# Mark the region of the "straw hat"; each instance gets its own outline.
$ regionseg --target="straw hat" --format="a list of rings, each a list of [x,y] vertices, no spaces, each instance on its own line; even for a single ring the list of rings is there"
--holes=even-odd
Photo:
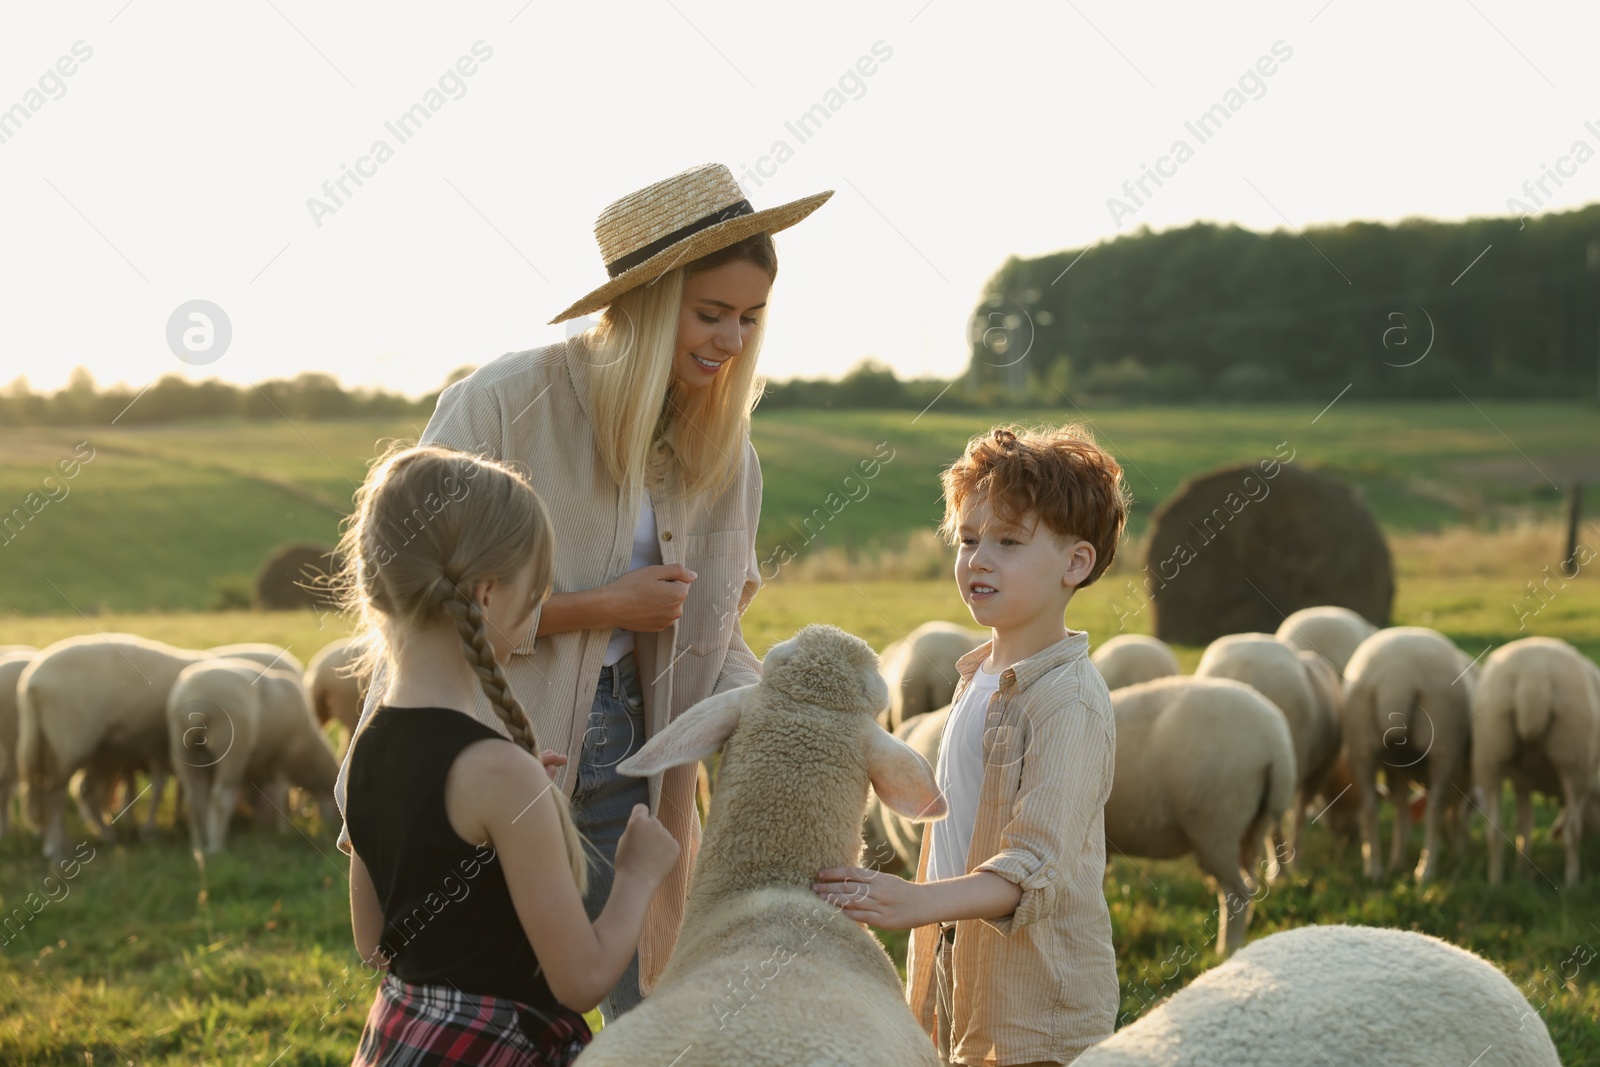
[[[687,263],[760,232],[775,233],[802,220],[834,194],[832,189],[764,210],[754,210],[726,165],[712,163],[697,166],[636,191],[608,205],[595,222],[595,235],[610,281],[589,292],[550,321],[552,325],[607,306],[621,293],[658,278],[680,264]]]

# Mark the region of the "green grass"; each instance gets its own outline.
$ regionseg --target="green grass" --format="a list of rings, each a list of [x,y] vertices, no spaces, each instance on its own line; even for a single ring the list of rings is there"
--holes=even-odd
[[[370,459],[386,439],[417,437],[423,423],[411,422],[241,422],[0,430],[0,522],[13,516],[10,530],[0,525],[0,612],[41,614],[204,609],[215,605],[221,588],[244,588],[272,547],[295,539],[331,540]],[[1293,448],[1296,463],[1328,470],[1357,486],[1387,530],[1400,533],[1521,514],[1556,515],[1561,501],[1544,476],[1564,488],[1573,478],[1600,481],[1600,463],[1593,454],[1597,414],[1576,404],[1496,403],[1477,397],[1477,403],[1338,403],[1325,413],[1286,404],[1222,408],[1164,407],[1096,409],[1089,418],[1101,441],[1122,460],[1135,501],[1129,534],[1141,534],[1151,510],[1190,476],[1221,464],[1254,461]],[[928,412],[757,410],[754,439],[763,466],[764,498],[757,547],[764,558],[781,544],[802,556],[817,549],[900,544],[913,530],[931,528],[941,517],[937,472],[959,454],[967,437],[1001,421],[981,413],[943,414],[936,406]],[[41,491],[43,478],[83,440],[95,453],[52,502]],[[1070,408],[1011,413],[1020,422],[1083,417]],[[879,460],[875,476],[864,478],[861,463]]]

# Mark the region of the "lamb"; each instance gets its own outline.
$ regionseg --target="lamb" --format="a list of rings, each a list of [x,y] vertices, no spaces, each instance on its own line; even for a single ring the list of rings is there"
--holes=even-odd
[[[1118,634],[1108,640],[1091,654],[1091,659],[1110,690],[1181,673],[1177,658],[1166,643],[1152,636],[1135,634]]]
[[[1364,871],[1370,880],[1382,878],[1384,867],[1379,853],[1376,774],[1381,763],[1396,813],[1389,865],[1397,868],[1404,860],[1410,826],[1409,781],[1426,779],[1425,841],[1414,875],[1419,884],[1431,879],[1437,866],[1440,820],[1447,806],[1461,807],[1471,801],[1462,784],[1468,780],[1472,697],[1478,670],[1471,660],[1443,635],[1425,627],[1403,626],[1384,629],[1363,641],[1346,665],[1346,749],[1361,803],[1361,830]]]
[[[717,694],[691,707],[620,765],[618,771],[639,776],[694,762],[724,746],[718,788],[698,856],[676,948],[653,991],[639,1006],[604,1027],[583,1054],[584,1067],[664,1063],[693,1049],[684,1061],[700,1065],[777,1065],[938,1064],[936,1050],[909,1010],[896,969],[878,939],[809,889],[820,868],[860,865],[861,820],[869,785],[897,811],[936,819],[946,812],[928,762],[874,721],[890,695],[867,643],[830,625],[809,624],[767,653],[762,682]]]
[[[890,692],[888,715],[879,719],[891,731],[908,719],[950,704],[959,679],[955,662],[989,639],[990,634],[942,621],[930,621],[919,626],[902,640],[893,643],[885,649],[881,661]]]
[[[1340,751],[1340,725],[1329,706],[1318,700],[1312,678],[1298,654],[1268,634],[1240,633],[1218,638],[1205,650],[1194,676],[1227,678],[1253,686],[1283,713],[1293,742],[1298,777],[1282,866],[1292,867],[1304,825],[1307,804],[1318,794]],[[1280,865],[1269,860],[1269,880],[1276,877]],[[1274,849],[1272,860],[1280,858]]]
[[[1348,608],[1330,605],[1300,609],[1286,617],[1273,636],[1294,649],[1316,652],[1332,665],[1341,677],[1355,649],[1378,629],[1362,615]]]
[[[326,645],[313,656],[304,673],[303,684],[307,698],[318,722],[324,724],[333,719],[344,727],[344,743],[347,747],[359,722],[365,696],[367,679],[350,675],[350,665],[361,650],[354,638],[344,638]]]
[[[229,823],[242,785],[273,786],[286,778],[331,802],[337,767],[332,754],[309,714],[298,674],[275,669],[262,670],[256,663],[234,658],[216,658],[190,664],[177,677],[166,702],[170,757],[188,804],[191,839],[195,848],[214,854],[224,846]],[[283,809],[263,788],[266,803],[257,812]],[[324,816],[331,822],[332,812],[324,808]]]
[[[898,814],[874,794],[869,799],[864,831],[868,863],[879,870],[915,872],[920,854],[924,822]],[[894,736],[905,742],[933,766],[937,766],[938,751],[952,706],[947,705],[941,709],[905,721],[894,732]]]
[[[1490,885],[1500,885],[1503,874],[1503,842],[1500,807],[1503,778],[1510,776],[1515,790],[1518,816],[1518,851],[1527,857],[1532,827],[1531,791],[1536,790],[1563,798],[1563,835],[1566,853],[1565,882],[1569,887],[1578,883],[1580,871],[1579,845],[1600,762],[1600,669],[1564,640],[1535,636],[1514,641],[1493,651],[1486,660],[1472,709],[1474,778],[1485,796]]]
[[[243,659],[257,663],[264,667],[288,670],[297,675],[304,674],[304,667],[288,648],[266,643],[256,643],[252,642],[218,646],[205,650],[216,657]]]
[[[0,838],[8,832],[13,798],[17,784],[17,744],[18,724],[17,683],[23,671],[34,657],[35,653],[27,650],[0,652]]]
[[[1077,1059],[1075,1067],[1282,1067],[1285,1063],[1390,1064],[1401,1067],[1447,1064],[1480,1067],[1560,1067],[1560,1060],[1543,1020],[1521,991],[1492,962],[1436,937],[1404,930],[1348,925],[1303,926],[1261,938],[1223,964],[1213,968]],[[1396,995],[1398,976],[1415,995]]]
[[[1293,742],[1283,714],[1253,687],[1227,678],[1168,677],[1110,691],[1116,719],[1116,756],[1112,790],[1104,812],[1107,846],[1120,855],[1167,859],[1193,852],[1202,871],[1216,882],[1223,922],[1219,923],[1217,951],[1224,957],[1240,947],[1249,924],[1251,892],[1243,872],[1254,867],[1259,845],[1281,820],[1293,797],[1297,779]]]

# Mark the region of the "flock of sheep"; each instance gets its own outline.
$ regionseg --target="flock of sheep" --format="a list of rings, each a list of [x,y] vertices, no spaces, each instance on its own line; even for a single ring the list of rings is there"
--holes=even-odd
[[[1388,867],[1404,863],[1414,809],[1409,787],[1423,788],[1424,844],[1414,877],[1423,883],[1436,875],[1441,835],[1449,822],[1459,852],[1474,811],[1486,816],[1490,884],[1503,878],[1502,782],[1510,778],[1518,801],[1517,848],[1526,858],[1532,831],[1532,791],[1552,796],[1563,805],[1555,829],[1565,843],[1567,884],[1579,879],[1579,842],[1584,830],[1600,827],[1600,668],[1564,640],[1531,636],[1494,649],[1480,667],[1441,633],[1419,626],[1375,627],[1347,608],[1315,606],[1290,615],[1275,633],[1226,634],[1206,648],[1194,675],[1184,676],[1170,648],[1153,637],[1119,634],[1093,650],[1092,658],[1111,691],[1117,730],[1113,788],[1104,813],[1108,852],[1160,860],[1190,854],[1219,890],[1218,952],[1225,957],[1244,942],[1256,867],[1264,853],[1267,882],[1292,866],[1307,817],[1359,830],[1365,874],[1379,880],[1385,869],[1378,840],[1378,804],[1386,797],[1396,809]],[[957,677],[954,661],[987,639],[987,634],[933,621],[885,649],[881,659],[892,693],[884,725],[934,763]],[[881,868],[915,870],[922,827],[871,802],[865,825],[869,859]]]
[[[339,764],[321,726],[333,717],[344,724],[347,739],[360,716],[360,684],[341,670],[352,654],[349,641],[336,641],[320,651],[306,669],[285,649],[267,644],[238,644],[202,650],[183,649],[130,634],[114,633],[72,637],[41,650],[0,645],[0,833],[6,832],[17,784],[24,786],[26,818],[41,835],[46,858],[64,858],[68,848],[65,814],[70,782],[80,816],[100,838],[113,836],[113,798],[120,783],[124,811],[134,803],[134,773],[147,775],[150,795],[143,831],[153,832],[167,778],[177,778],[194,846],[212,854],[224,848],[229,822],[241,800],[248,800],[259,824],[288,828],[289,788],[299,788],[318,804],[326,821],[335,821],[334,786]]]

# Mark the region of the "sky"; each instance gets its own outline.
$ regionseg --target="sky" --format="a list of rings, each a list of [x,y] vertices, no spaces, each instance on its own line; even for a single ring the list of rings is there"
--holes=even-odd
[[[1206,220],[1268,232],[1344,222],[1509,215],[1513,196],[1537,213],[1567,211],[1600,198],[1600,159],[1574,160],[1575,141],[1600,150],[1600,5],[1479,0],[1234,2],[1227,5],[1079,0],[981,5],[944,0],[787,5],[661,0],[585,5],[522,0],[448,4],[98,0],[76,4],[8,3],[0,11],[0,385],[24,374],[35,389],[59,388],[74,365],[137,389],[168,373],[246,383],[313,371],[416,396],[438,386],[451,369],[560,340],[569,328],[546,320],[606,279],[592,227],[603,207],[633,190],[707,161],[727,164],[757,210],[831,188],[835,195],[805,221],[775,236],[781,267],[770,298],[762,371],[771,377],[837,377],[868,356],[907,376],[955,377],[969,362],[968,325],[984,283],[1009,255],[1034,256]],[[1522,187],[1565,158],[1568,176],[1535,206]],[[417,103],[434,108],[403,142],[386,125]],[[1219,103],[1229,116],[1202,141],[1189,127]],[[335,201],[324,189],[350,167],[368,173]],[[797,132],[797,118],[818,106],[827,119]],[[1150,168],[1168,177],[1129,194]],[[212,322],[188,317],[196,300]]]

